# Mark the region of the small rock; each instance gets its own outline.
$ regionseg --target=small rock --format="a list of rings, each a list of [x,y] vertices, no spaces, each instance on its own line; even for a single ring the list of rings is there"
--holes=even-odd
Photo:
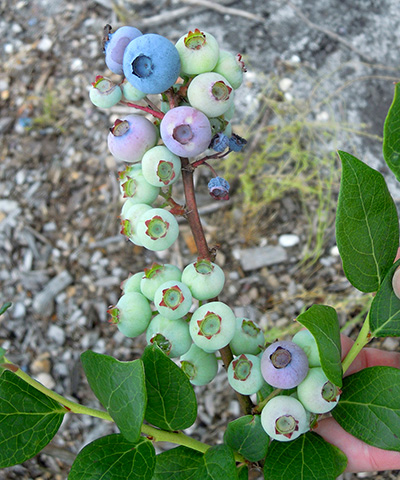
[[[56,325],[50,325],[50,326],[47,333],[48,338],[56,343],[60,346],[64,344],[65,340],[65,334],[64,330],[60,327]]]
[[[49,373],[41,372],[36,376],[36,380],[43,385],[49,389],[53,389],[54,388],[56,384],[54,380],[50,374]]]
[[[330,252],[329,252],[331,256],[336,257],[340,256],[339,250],[337,246],[338,245],[334,245],[330,250]]]
[[[22,318],[24,317],[26,313],[26,309],[24,304],[21,302],[16,302],[13,306],[13,307],[10,311],[12,315],[13,318],[16,319]]]
[[[266,246],[264,247],[258,247],[234,251],[235,257],[239,259],[241,266],[244,271],[249,271],[259,269],[266,266],[278,264],[287,261],[287,252],[280,246]]]
[[[39,51],[46,52],[47,52],[52,48],[53,44],[52,40],[48,37],[43,37],[38,43],[37,47]]]
[[[51,355],[47,352],[41,354],[34,360],[30,366],[30,370],[33,375],[37,375],[40,373],[49,373],[51,368],[50,356]]]
[[[289,78],[282,78],[279,82],[279,88],[280,88],[282,92],[286,92],[292,87],[293,83],[293,81]]]
[[[395,338],[389,337],[387,337],[382,344],[383,348],[390,351],[396,351],[399,346],[399,340]]]
[[[292,247],[298,244],[300,240],[300,238],[295,234],[283,234],[279,237],[278,241],[281,246],[285,248]]]

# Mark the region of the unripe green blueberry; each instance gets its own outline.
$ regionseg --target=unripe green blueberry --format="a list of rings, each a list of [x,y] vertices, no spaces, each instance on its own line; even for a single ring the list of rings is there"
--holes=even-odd
[[[146,93],[142,92],[134,87],[125,77],[121,85],[123,95],[125,99],[131,102],[136,101],[142,100],[146,95]]]
[[[140,241],[145,248],[154,251],[160,251],[169,248],[175,241],[178,237],[179,233],[179,227],[176,219],[170,212],[160,208],[154,208],[147,211],[139,217],[136,226],[136,232]]]
[[[228,121],[232,119],[234,117],[235,111],[235,105],[236,104],[232,103],[229,108],[224,114],[224,119]]]
[[[232,310],[225,304],[218,301],[203,304],[194,312],[190,321],[190,333],[195,344],[207,352],[214,352],[226,346],[231,340],[235,331],[235,316]]]
[[[118,177],[121,192],[125,198],[130,198],[133,203],[145,203],[149,205],[153,203],[158,196],[160,191],[159,187],[150,184],[145,178],[142,172],[141,164],[136,164],[134,165],[129,165],[122,171],[118,172]]]
[[[182,36],[175,45],[178,51],[181,62],[181,73],[189,75],[195,75],[212,70],[215,66],[218,60],[219,54],[219,46],[214,36],[206,32],[202,32],[198,29],[195,29],[194,31]]]
[[[339,388],[329,381],[321,367],[315,367],[310,369],[305,379],[297,386],[297,394],[300,401],[307,410],[314,413],[321,414],[331,411],[337,404],[341,393]]]
[[[311,367],[316,367],[321,366],[319,353],[317,345],[314,336],[306,329],[298,331],[293,337],[292,341],[302,348],[306,354],[308,358],[310,368]]]
[[[154,297],[154,303],[155,307],[159,312],[160,314],[169,319],[174,320],[182,317],[188,313],[192,304],[192,296],[188,287],[184,283],[177,281],[171,280],[162,284],[156,291]]]
[[[227,79],[234,89],[239,88],[243,81],[243,74],[246,70],[244,63],[241,59],[242,57],[239,53],[236,56],[229,52],[224,50],[220,50],[219,54],[219,58],[217,63],[213,71],[222,75]]]
[[[144,269],[144,276],[142,280],[140,285],[142,293],[151,301],[153,301],[156,290],[164,283],[168,281],[181,281],[181,277],[182,273],[180,269],[176,266],[171,264],[163,264],[153,263],[152,267]]]
[[[256,355],[261,352],[264,345],[264,334],[262,330],[254,324],[254,322],[246,318],[238,317],[236,320],[236,327],[234,336],[229,344],[234,355],[239,355],[243,353]]]
[[[264,429],[271,439],[282,441],[290,441],[298,438],[301,434],[307,430],[307,417],[306,412],[302,404],[295,398],[288,396],[279,395],[270,399],[261,412],[261,423]]]
[[[100,108],[109,108],[117,104],[121,100],[122,96],[122,92],[120,86],[115,84],[109,80],[101,76],[97,76],[95,82],[93,82],[90,88],[89,92],[89,96],[92,103],[96,106]]]
[[[147,182],[157,187],[163,187],[174,184],[181,176],[181,162],[180,158],[169,150],[163,144],[152,148],[145,153],[141,161],[143,175]]]
[[[141,281],[144,275],[144,271],[142,271],[135,274],[130,274],[129,277],[122,282],[120,288],[122,289],[123,293],[135,292],[142,293],[140,287]]]
[[[263,385],[265,383],[261,373],[261,361],[257,356],[249,354],[242,354],[234,359],[229,365],[227,373],[229,383],[234,390],[243,395],[251,395],[259,391]]]
[[[394,273],[392,279],[392,287],[396,297],[400,299],[400,268],[397,268]]]
[[[189,85],[187,93],[189,101],[192,107],[202,112],[209,117],[217,117],[225,113],[229,108],[233,102],[234,93],[232,88],[226,78],[219,74],[214,72],[207,72],[196,76]]]
[[[186,266],[182,273],[182,282],[188,286],[194,298],[202,301],[210,299],[218,296],[222,290],[225,282],[225,276],[222,269],[217,265],[205,259],[199,259],[196,261]]]
[[[121,211],[121,229],[120,233],[126,236],[130,241],[136,245],[142,246],[137,234],[137,224],[138,220],[142,214],[151,209],[152,207],[146,204],[140,203],[131,206],[124,214],[123,217]]]
[[[116,305],[110,307],[108,312],[111,316],[111,323],[116,324],[121,333],[128,337],[135,337],[143,333],[147,328],[152,316],[152,312],[148,300],[141,294],[137,292],[130,292],[121,296]]]
[[[147,329],[146,336],[146,340],[148,344],[156,344],[171,358],[179,357],[187,352],[190,348],[192,344],[192,340],[189,331],[188,323],[183,318],[178,318],[173,320],[165,317],[159,314],[152,319]]]
[[[206,385],[214,379],[218,370],[218,362],[214,353],[208,353],[203,350],[193,343],[187,353],[181,356],[180,360],[182,369],[186,374],[193,385],[199,386]]]

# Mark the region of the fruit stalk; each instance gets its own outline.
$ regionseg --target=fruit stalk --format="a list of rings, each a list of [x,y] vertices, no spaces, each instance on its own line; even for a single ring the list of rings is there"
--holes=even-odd
[[[193,170],[190,166],[188,158],[181,157],[182,167],[182,176],[186,205],[186,217],[189,223],[200,258],[212,261],[211,255],[200,219],[194,189],[193,174]],[[253,406],[249,396],[243,395],[236,392],[237,397],[242,411],[245,414],[250,414],[252,410]],[[233,359],[233,355],[229,345],[228,345],[219,350],[223,363],[226,370]]]
[[[151,109],[153,108],[143,106],[129,102],[120,102],[121,104],[137,109],[141,110],[152,115],[156,118],[163,119],[164,115],[164,113]]]

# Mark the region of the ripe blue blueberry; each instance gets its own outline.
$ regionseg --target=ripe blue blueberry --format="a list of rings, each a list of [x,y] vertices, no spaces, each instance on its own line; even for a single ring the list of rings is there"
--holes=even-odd
[[[179,75],[181,66],[179,54],[175,46],[166,38],[157,34],[145,34],[131,41],[125,49],[123,61],[123,68],[125,76],[132,85],[139,90],[148,94],[155,94],[162,93],[175,83]]]
[[[130,42],[135,38],[143,34],[137,28],[129,26],[124,26],[119,28],[113,33],[108,33],[108,41],[104,44],[105,56],[105,62],[108,68],[114,73],[121,75],[123,74],[123,57],[125,49]]]
[[[212,197],[217,200],[229,200],[229,192],[230,186],[228,182],[223,178],[218,176],[213,178],[209,181],[208,186],[209,192]]]
[[[275,388],[290,389],[295,387],[301,383],[307,375],[309,367],[307,355],[299,346],[292,342],[288,341],[279,341],[270,345],[263,353],[261,361],[261,370],[265,381]]]
[[[282,441],[290,441],[299,437],[303,432],[307,431],[308,425],[306,412],[302,404],[295,398],[288,396],[279,395],[270,399],[261,412],[261,423],[264,429],[271,439]]]

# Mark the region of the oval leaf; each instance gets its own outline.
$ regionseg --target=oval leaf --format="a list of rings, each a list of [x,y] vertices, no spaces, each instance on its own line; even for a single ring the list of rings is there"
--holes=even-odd
[[[148,400],[145,415],[145,419],[150,423],[160,428],[167,430],[179,430],[187,428],[193,424],[197,416],[197,403],[195,394],[192,386],[186,374],[169,358],[156,346],[150,345],[145,348],[142,358],[145,370],[147,394]]]
[[[269,437],[261,425],[261,420],[259,415],[254,416],[250,415],[246,415],[235,420],[229,423],[224,434],[224,442],[234,450],[242,455],[248,460],[252,462],[256,462],[262,459],[266,456],[269,442]]]
[[[307,434],[301,436],[294,441],[284,442],[275,441],[271,443],[266,459],[264,469],[264,475],[267,480],[285,480],[289,479],[304,480],[334,480],[345,470],[347,463],[347,458],[338,448],[330,444],[317,434],[308,432]]]
[[[329,306],[321,305],[313,305],[306,311],[298,316],[296,320],[311,332],[315,338],[320,356],[321,366],[325,373],[328,379],[338,387],[342,386],[341,344],[340,339],[340,328],[338,318],[335,309]]]
[[[382,449],[400,451],[400,370],[392,367],[377,366],[364,369],[344,379],[343,391],[338,404],[332,411],[332,415],[341,426],[348,432],[366,443]]]
[[[377,291],[384,277],[391,266],[395,257],[399,243],[399,234],[397,210],[382,175],[348,153],[338,152],[342,162],[342,177],[339,195],[336,222],[336,233],[337,243],[343,264],[344,273],[353,286],[364,292],[372,292]]]
[[[0,469],[21,463],[31,458],[41,451],[52,439],[58,430],[67,411],[61,405],[37,390],[14,374],[6,370],[0,377]]]
[[[151,480],[153,476],[156,460],[155,450],[151,442],[143,437],[136,443],[128,442],[124,436],[120,434],[113,434],[99,438],[87,445],[80,451],[73,464],[67,480],[103,480],[107,479],[118,480]]]
[[[238,480],[238,471],[236,467],[233,451],[226,445],[218,445],[208,449],[205,454],[196,451],[186,447],[177,447],[158,455],[153,480],[219,480],[223,479],[230,480]]]
[[[144,367],[140,359],[128,362],[121,362],[110,356],[99,354],[91,351],[87,351],[81,355],[82,364],[90,386],[96,396],[115,422],[121,432],[129,442],[134,442],[139,439],[141,428],[143,422],[147,396],[146,392],[144,374]]]
[[[398,181],[400,181],[400,136],[399,132],[400,128],[400,85],[398,82],[395,86],[394,98],[387,115],[384,126],[383,151],[383,155],[386,162],[389,167],[395,175]]]
[[[392,287],[392,278],[395,271],[400,264],[400,260],[394,264],[387,274],[371,304],[369,322],[370,320],[370,330],[373,337],[400,336],[400,300],[395,294]]]

